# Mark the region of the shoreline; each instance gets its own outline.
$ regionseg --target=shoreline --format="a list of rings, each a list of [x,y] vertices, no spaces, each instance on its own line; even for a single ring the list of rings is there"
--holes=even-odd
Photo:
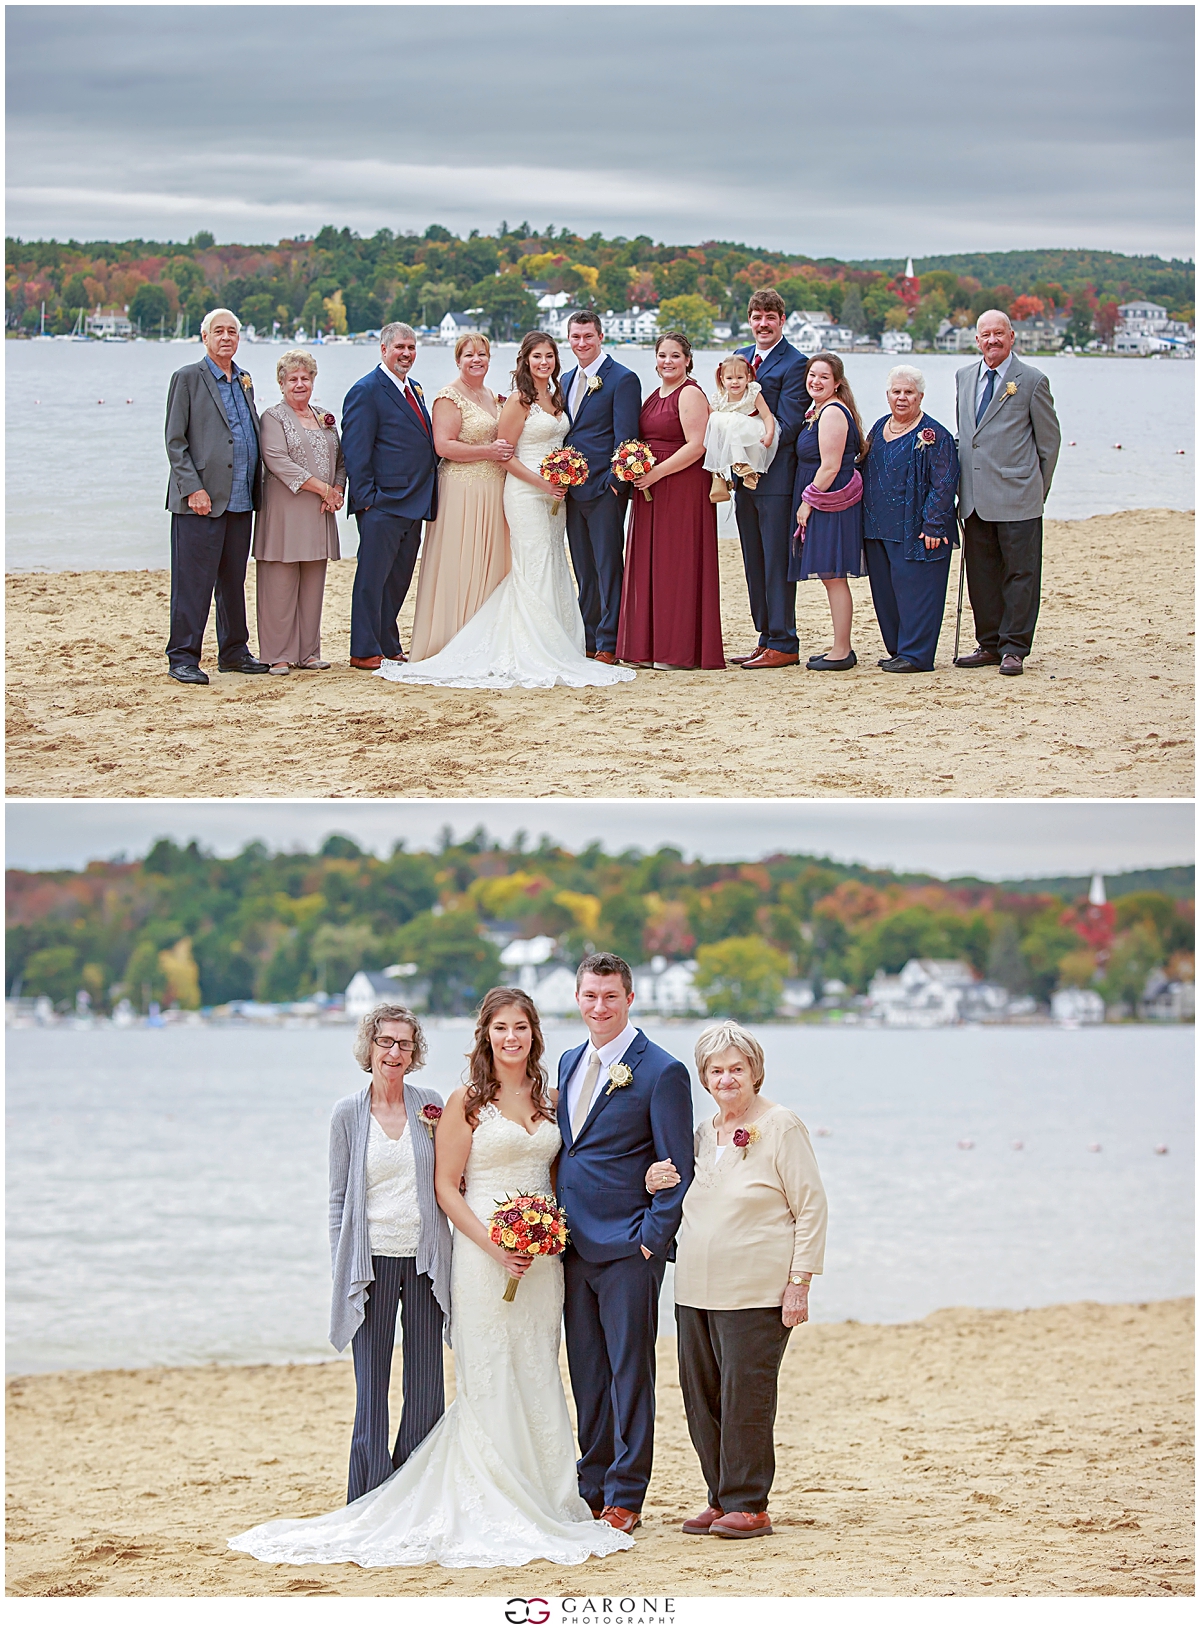
[[[1159,1597],[1193,1592],[1191,1383],[1194,1301],[1178,1299],[1132,1305],[1069,1304],[1019,1312],[951,1308],[903,1325],[809,1324],[792,1336],[781,1375],[772,1537],[741,1548],[682,1536],[678,1523],[703,1504],[703,1485],[685,1429],[672,1341],[660,1340],[656,1464],[635,1549],[569,1569],[538,1561],[513,1569],[272,1567],[226,1550],[227,1537],[274,1515],[317,1513],[342,1501],[354,1379],[346,1359],[299,1364],[65,1372],[15,1377],[8,1382],[9,1596],[320,1595],[493,1596],[639,1593],[696,1596],[1122,1595]]]
[[[213,683],[197,690],[168,680],[164,655],[170,586],[167,571],[27,573],[8,577],[8,794],[12,796],[421,797],[565,796],[577,797],[1190,797],[1193,793],[1193,512],[1159,509],[1045,524],[1046,577],[1037,638],[1023,678],[952,668],[958,566],[953,564],[936,670],[910,677],[882,674],[875,663],[884,654],[865,577],[854,582],[856,669],[834,675],[801,666],[766,673],[643,671],[632,684],[597,690],[466,690],[394,687],[347,665],[352,559],[331,563],[323,619],[329,672],[255,677],[217,673],[212,620],[203,658]],[[726,538],[719,545],[724,646],[729,656],[753,643],[739,546]],[[819,583],[807,583],[796,596],[802,661],[829,643],[827,599]],[[400,618],[405,643],[411,630],[415,587]],[[254,627],[254,577],[247,580],[248,621]],[[969,610],[962,639],[972,648]]]

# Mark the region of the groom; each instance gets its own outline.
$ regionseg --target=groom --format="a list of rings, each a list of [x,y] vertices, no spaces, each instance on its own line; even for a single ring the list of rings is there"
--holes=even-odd
[[[604,953],[586,956],[577,970],[576,999],[590,1039],[560,1058],[558,1121],[564,1144],[558,1163],[557,1196],[567,1215],[571,1239],[564,1258],[566,1347],[580,1440],[579,1490],[595,1517],[628,1534],[638,1526],[653,1457],[655,1358],[659,1294],[693,1169],[693,1118],[690,1081],[686,1067],[652,1042],[628,1021],[633,992],[631,968],[619,956]],[[672,1158],[683,1178],[677,1187],[647,1194],[643,1180],[650,1162]]]
[[[593,310],[580,310],[569,317],[567,338],[578,365],[563,376],[562,387],[571,425],[564,443],[580,452],[588,461],[589,477],[581,487],[569,489],[566,502],[566,530],[584,624],[586,653],[605,665],[616,664],[616,639],[623,577],[625,500],[609,465],[620,442],[637,437],[642,387],[636,374],[602,353],[603,334],[600,316]]]

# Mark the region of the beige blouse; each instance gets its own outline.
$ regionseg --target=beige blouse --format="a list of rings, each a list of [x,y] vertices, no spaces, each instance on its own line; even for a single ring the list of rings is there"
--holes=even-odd
[[[790,1273],[822,1272],[828,1206],[807,1129],[793,1111],[760,1099],[766,1110],[754,1125],[759,1137],[745,1149],[725,1144],[718,1160],[716,1134],[712,1120],[706,1117],[695,1130],[695,1174],[684,1200],[676,1250],[675,1303],[706,1310],[733,1310],[781,1306]]]
[[[495,416],[471,400],[452,384],[439,389],[433,400],[448,399],[458,407],[461,417],[461,427],[456,439],[465,445],[486,445],[496,440],[498,431],[499,407]],[[440,478],[469,483],[485,482],[502,486],[507,473],[507,465],[493,460],[459,461],[442,457],[438,465]]]
[[[341,558],[336,516],[322,513],[320,494],[298,490],[306,480],[313,477],[345,490],[346,475],[337,428],[318,426],[311,412],[299,416],[282,401],[266,409],[260,416],[260,446],[264,467],[262,505],[255,519],[253,554],[258,561],[290,563]],[[326,416],[321,408],[313,407],[318,417]]]

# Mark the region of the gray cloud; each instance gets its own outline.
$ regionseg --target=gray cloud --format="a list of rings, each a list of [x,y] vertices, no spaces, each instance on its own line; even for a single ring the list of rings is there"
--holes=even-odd
[[[1193,14],[1187,7],[308,7],[20,7],[8,9],[9,230],[19,234],[189,236],[202,225],[225,237],[268,239],[332,222],[357,229],[494,226],[501,217],[690,241],[724,236],[800,254],[857,256],[1057,245],[1190,255],[1192,243]]]
[[[1195,814],[1186,803],[1064,803],[758,802],[641,801],[632,803],[538,801],[487,802],[223,803],[9,803],[6,816],[7,864],[19,868],[81,867],[91,859],[142,855],[160,835],[183,843],[193,839],[223,855],[234,854],[253,839],[275,849],[314,848],[334,830],[354,837],[363,847],[385,855],[400,838],[412,849],[433,846],[445,825],[460,839],[482,825],[493,838],[507,840],[523,829],[533,845],[543,833],[574,851],[597,839],[608,851],[676,845],[688,856],[719,860],[754,860],[776,851],[808,852],[846,861],[925,871],[938,876],[973,874],[989,879],[1124,870],[1193,862]]]

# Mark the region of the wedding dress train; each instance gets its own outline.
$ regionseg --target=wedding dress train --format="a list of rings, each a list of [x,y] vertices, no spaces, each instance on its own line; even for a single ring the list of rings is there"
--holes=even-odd
[[[503,503],[510,534],[511,571],[475,615],[436,655],[415,663],[383,662],[377,675],[393,682],[475,688],[606,686],[635,678],[633,670],[599,664],[586,658],[584,626],[568,566],[565,544],[565,496],[554,516],[550,498],[510,473],[505,480]],[[567,418],[550,415],[535,403],[514,451],[523,465],[536,471],[545,455],[563,445]]]
[[[451,1277],[452,1331],[457,1393],[448,1411],[402,1467],[384,1483],[345,1507],[315,1518],[274,1520],[230,1540],[230,1547],[262,1560],[299,1564],[353,1562],[365,1567],[435,1563],[448,1567],[513,1566],[538,1558],[569,1566],[632,1546],[632,1538],[593,1518],[578,1492],[574,1444],[558,1363],[563,1297],[561,1258],[535,1259],[510,1303],[502,1299],[508,1277],[501,1265],[468,1239],[455,1234]],[[556,1125],[542,1119],[531,1135],[490,1104],[481,1108],[466,1169],[466,1203],[486,1223],[497,1202],[512,1194],[551,1192],[549,1167],[562,1142]]]

